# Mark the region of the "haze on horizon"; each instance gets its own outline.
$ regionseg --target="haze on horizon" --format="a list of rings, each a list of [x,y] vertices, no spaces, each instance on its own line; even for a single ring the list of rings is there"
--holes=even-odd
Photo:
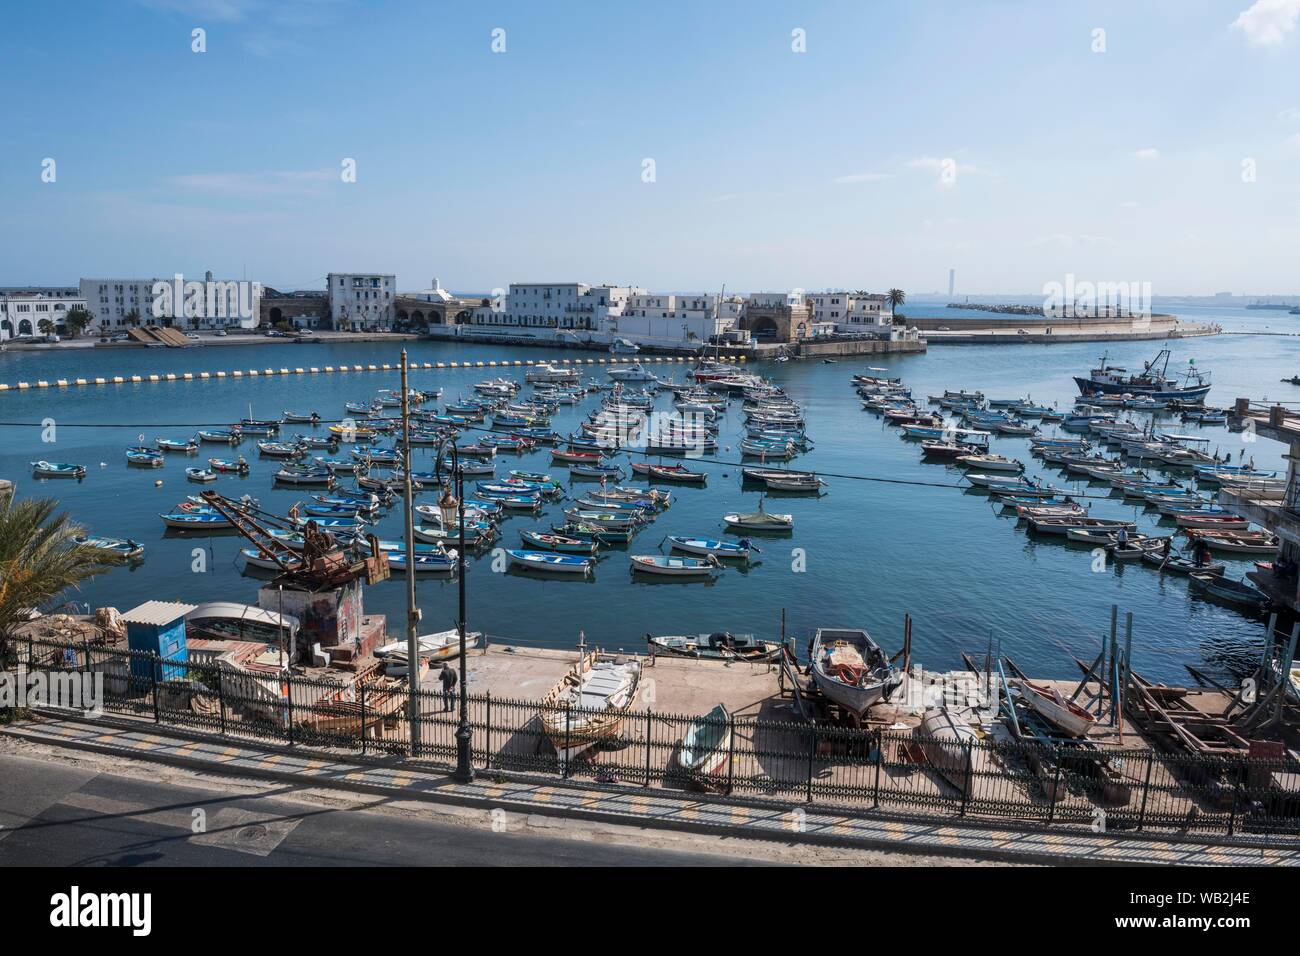
[[[247,277],[281,289],[320,288],[328,270],[396,272],[400,289],[423,289],[435,275],[450,289],[481,292],[513,282],[604,281],[666,291],[848,288],[942,290],[955,267],[958,294],[1031,293],[1070,274],[1097,282],[1151,282],[1155,295],[1282,294],[1295,290],[1300,218],[1300,0],[1162,0],[1068,4],[997,0],[888,5],[741,2],[628,4],[429,4],[396,0],[126,0],[110,4],[58,1],[11,8],[0,44],[8,136],[0,172],[0,285],[73,284],[81,277],[169,275]],[[193,52],[193,30],[203,29],[206,52]],[[55,181],[43,181],[46,159],[55,160]]]

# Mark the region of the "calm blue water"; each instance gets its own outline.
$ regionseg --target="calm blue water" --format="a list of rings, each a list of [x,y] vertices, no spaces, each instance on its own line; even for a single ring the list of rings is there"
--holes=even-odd
[[[959,664],[960,650],[982,652],[992,637],[1022,665],[1042,676],[1069,676],[1071,652],[1091,658],[1108,626],[1111,604],[1135,613],[1134,665],[1153,680],[1185,681],[1185,661],[1219,673],[1240,670],[1260,645],[1263,625],[1189,595],[1186,582],[1138,565],[1092,573],[1089,550],[1029,537],[978,495],[960,489],[832,478],[824,498],[770,497],[768,509],[795,514],[794,535],[761,542],[762,558],[745,572],[729,568],[715,583],[643,583],[630,575],[626,554],[656,552],[667,534],[718,535],[725,511],[755,508],[759,494],[741,490],[738,467],[711,463],[707,488],[674,488],[675,504],[627,548],[606,551],[590,583],[493,572],[491,556],[474,558],[467,579],[472,626],[524,643],[571,647],[582,629],[589,644],[643,648],[643,634],[726,630],[776,635],[784,608],[789,632],[802,640],[818,625],[864,626],[891,649],[900,643],[904,614],[913,615],[915,660],[939,670]],[[140,436],[189,436],[197,424],[276,416],[285,408],[342,418],[344,401],[364,399],[398,381],[392,372],[93,387],[0,395],[0,422],[56,421],[56,441],[45,445],[37,426],[0,425],[0,475],[19,480],[20,493],[56,495],[75,518],[98,534],[139,539],[149,548],[146,562],[134,569],[119,568],[87,584],[75,599],[125,609],[150,598],[197,602],[219,598],[254,603],[259,580],[241,574],[241,537],[167,537],[157,516],[200,488],[183,480],[187,457],[173,454],[160,472],[126,468],[122,450]],[[794,467],[903,482],[956,485],[959,471],[920,461],[919,447],[860,407],[849,376],[882,364],[922,396],[948,388],[980,389],[992,397],[1031,395],[1036,401],[1069,405],[1077,393],[1070,376],[1090,368],[1104,347],[1094,344],[935,347],[926,355],[770,365],[762,369],[806,407],[815,450],[795,460]],[[360,342],[354,345],[234,346],[175,351],[124,349],[0,354],[0,381],[172,371],[397,362],[397,346]],[[1272,336],[1227,335],[1173,343],[1176,363],[1192,358],[1215,377],[1211,402],[1227,406],[1236,396],[1300,401],[1300,390],[1278,381],[1300,372],[1300,340]],[[312,492],[270,487],[275,465],[244,446],[254,468],[246,480],[225,476],[214,487],[230,495],[248,493],[279,512]],[[409,344],[414,361],[560,358],[560,352],[420,342]],[[451,626],[456,602],[455,584],[421,577],[419,591],[428,630]],[[499,369],[416,372],[412,384],[454,398]],[[37,458],[84,463],[91,472],[83,482],[34,482],[27,463]],[[1186,311],[1186,316],[1244,329],[1288,326],[1286,316]],[[367,589],[367,609],[401,621],[404,585],[392,581]],[[519,530],[561,522],[564,503],[550,505],[539,519],[512,517],[505,522],[502,544],[519,547]],[[543,450],[526,456],[502,456],[500,466],[566,475]],[[1160,342],[1109,345],[1111,360],[1132,366],[1154,354]],[[1262,439],[1245,449],[1260,466],[1281,467],[1282,446]],[[725,421],[719,458],[731,463],[742,418],[736,408]],[[597,399],[561,410],[554,423],[561,434],[575,428]],[[1223,428],[1210,428],[1211,447],[1236,453],[1247,446]],[[1030,462],[1024,438],[994,438],[994,450]],[[1117,499],[1093,503],[1098,516],[1135,514]],[[400,515],[394,511],[377,526],[382,537],[400,538]],[[191,572],[192,548],[212,549],[206,573]],[[1062,485],[1066,477],[1034,461],[1029,471]],[[433,467],[428,450],[418,451],[417,468]],[[220,446],[203,446],[200,459],[224,453]],[[1154,530],[1154,519],[1138,512],[1143,531]],[[1236,562],[1230,571],[1243,574],[1250,562]],[[795,571],[798,548],[807,570]],[[663,366],[680,379],[682,366]]]

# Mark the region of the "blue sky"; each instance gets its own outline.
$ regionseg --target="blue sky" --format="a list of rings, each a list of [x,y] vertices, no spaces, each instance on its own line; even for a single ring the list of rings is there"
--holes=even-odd
[[[443,3],[351,0],[55,0],[9,8],[0,50],[6,138],[0,162],[0,284],[73,283],[80,277],[214,272],[286,288],[320,287],[326,271],[395,271],[402,289],[423,288],[434,275],[452,290],[481,291],[513,281],[629,282],[662,291],[899,286],[917,292],[944,289],[953,266],[959,293],[1033,293],[1070,273],[1090,281],[1151,281],[1155,294],[1300,291],[1300,0],[1128,0],[1124,2],[687,2]],[[193,28],[206,30],[206,53],[191,52]],[[356,182],[341,181],[344,160],[356,160]],[[55,182],[42,182],[44,159],[55,159]],[[495,28],[505,30],[505,52],[491,51]],[[794,52],[793,30],[803,30],[806,52]],[[643,182],[644,160],[654,160],[654,182]]]

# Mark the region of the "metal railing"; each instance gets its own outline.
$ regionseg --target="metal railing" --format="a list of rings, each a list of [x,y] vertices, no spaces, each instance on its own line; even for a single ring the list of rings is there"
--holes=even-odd
[[[1272,842],[1300,837],[1300,766],[1292,760],[1165,753],[1135,748],[1046,744],[1028,740],[947,740],[882,729],[851,729],[733,716],[724,724],[650,709],[631,710],[594,740],[581,730],[592,712],[482,694],[468,697],[474,766],[481,774],[581,781],[603,785],[697,791],[717,800],[743,800],[935,820],[959,819],[1098,831],[1163,831],[1233,842]],[[164,660],[154,654],[32,639],[17,645],[32,670],[103,672],[105,713],[230,737],[344,751],[350,754],[410,756],[408,689],[376,680],[351,684],[274,672],[254,673],[224,664]],[[458,712],[456,696],[420,690],[420,741],[414,757],[438,769],[454,770]],[[717,743],[695,770],[683,767],[683,741],[694,728]]]

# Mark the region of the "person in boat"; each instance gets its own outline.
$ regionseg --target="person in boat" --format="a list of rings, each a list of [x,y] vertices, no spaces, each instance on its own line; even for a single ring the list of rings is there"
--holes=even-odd
[[[128,537],[126,540],[127,547],[132,551],[136,550],[138,546],[136,542],[132,538]]]
[[[1126,548],[1128,544],[1128,535],[1127,528],[1121,526],[1117,535],[1117,546],[1121,548]]]
[[[1195,565],[1198,567],[1203,567],[1210,563],[1210,548],[1207,542],[1198,539],[1195,549]]]
[[[449,665],[444,665],[441,670],[440,679],[443,689],[444,703],[443,712],[453,711],[455,698],[454,689],[457,683],[458,677],[456,669]]]

